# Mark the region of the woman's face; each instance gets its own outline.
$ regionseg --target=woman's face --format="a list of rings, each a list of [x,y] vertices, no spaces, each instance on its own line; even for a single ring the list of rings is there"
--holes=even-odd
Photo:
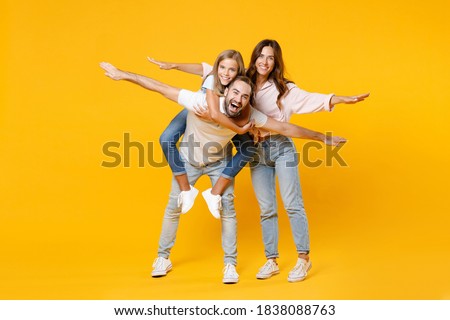
[[[238,72],[238,63],[233,59],[227,58],[223,60],[218,64],[218,76],[220,81],[222,85],[226,86],[237,76]]]
[[[267,78],[274,68],[275,62],[274,56],[274,52],[273,48],[269,46],[265,46],[262,50],[260,55],[259,56],[256,60],[255,64],[258,75],[262,76]]]

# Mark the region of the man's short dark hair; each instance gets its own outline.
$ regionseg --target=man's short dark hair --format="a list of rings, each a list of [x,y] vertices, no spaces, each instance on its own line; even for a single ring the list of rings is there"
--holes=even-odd
[[[251,89],[250,96],[249,104],[252,106],[254,106],[254,85],[250,78],[246,76],[237,76],[236,78],[232,80],[228,86],[228,88],[231,88],[233,84],[237,81],[241,81],[249,85]]]

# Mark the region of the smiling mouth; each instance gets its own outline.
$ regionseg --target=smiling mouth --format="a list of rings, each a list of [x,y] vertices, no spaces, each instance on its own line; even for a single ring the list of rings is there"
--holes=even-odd
[[[232,80],[231,79],[230,77],[226,77],[222,76],[220,77],[224,82],[228,82]]]
[[[229,109],[230,111],[235,113],[238,112],[239,108],[239,105],[238,105],[234,103],[230,103],[230,107]]]

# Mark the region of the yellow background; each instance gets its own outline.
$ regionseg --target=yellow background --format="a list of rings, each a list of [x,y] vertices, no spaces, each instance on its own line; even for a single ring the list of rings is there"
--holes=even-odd
[[[1,45],[0,182],[0,299],[450,299],[449,172],[449,35],[449,1],[371,1],[223,1],[30,1],[20,2],[7,0],[0,4]],[[146,62],[146,55],[168,61],[212,63],[219,52],[232,47],[241,51],[247,64],[252,49],[262,38],[276,38],[282,46],[290,78],[307,91],[343,94],[371,93],[370,99],[356,106],[339,106],[335,112],[293,117],[292,122],[320,131],[332,131],[350,140],[340,152],[350,167],[300,167],[303,192],[310,225],[313,267],[305,282],[290,284],[285,278],[297,259],[286,215],[280,204],[280,275],[261,282],[254,278],[259,267],[265,262],[256,204],[247,168],[237,178],[236,199],[239,227],[239,284],[227,287],[221,283],[222,258],[219,223],[211,217],[201,197],[187,215],[182,217],[177,242],[170,256],[175,268],[166,278],[152,279],[150,273],[171,181],[170,168],[138,167],[136,149],[133,154],[131,167],[103,168],[100,162],[112,160],[101,153],[103,144],[109,141],[123,142],[124,133],[129,132],[133,141],[156,143],[155,160],[163,158],[156,140],[180,107],[159,96],[127,83],[118,83],[106,78],[97,63],[105,60],[125,69],[139,72],[181,87],[196,89],[200,83],[195,77],[172,71],[162,71]],[[201,191],[210,185],[205,177],[197,185]],[[313,155],[324,160],[323,151]],[[300,151],[304,141],[296,141]]]

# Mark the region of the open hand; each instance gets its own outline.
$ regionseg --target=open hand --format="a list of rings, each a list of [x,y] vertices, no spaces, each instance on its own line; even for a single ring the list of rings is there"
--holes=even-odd
[[[334,96],[332,97],[330,102],[331,106],[333,106],[340,103],[349,104],[354,104],[363,101],[368,97],[369,97],[370,93],[365,93],[365,94],[350,96]]]
[[[337,136],[326,136],[324,143],[327,145],[334,146],[336,146],[347,141],[345,138]]]
[[[169,70],[175,68],[175,64],[161,61],[156,60],[150,57],[147,57],[148,61],[158,66],[160,67],[158,68],[165,70]]]
[[[107,76],[114,80],[120,80],[122,79],[121,75],[122,71],[118,69],[114,66],[111,64],[107,62],[101,62],[100,65],[100,67],[106,71],[105,74]]]

